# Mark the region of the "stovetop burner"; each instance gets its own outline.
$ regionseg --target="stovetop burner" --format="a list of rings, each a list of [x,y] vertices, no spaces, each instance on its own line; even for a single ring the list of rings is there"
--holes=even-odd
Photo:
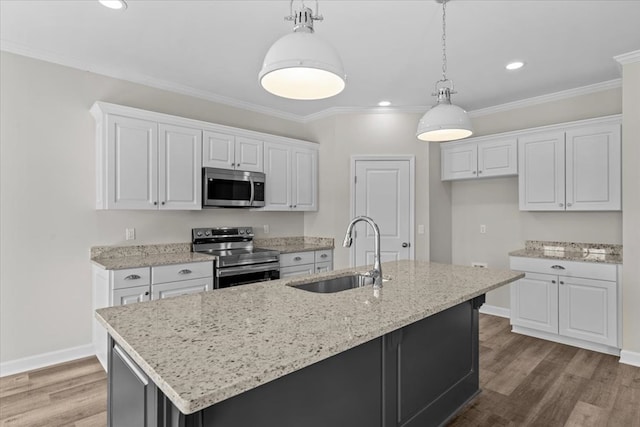
[[[228,266],[248,265],[262,263],[279,261],[279,253],[278,251],[253,247],[253,239],[254,235],[252,227],[242,226],[244,227],[230,227],[196,228],[192,229],[192,240],[193,252],[210,254],[216,256],[218,260],[217,264],[218,268]]]

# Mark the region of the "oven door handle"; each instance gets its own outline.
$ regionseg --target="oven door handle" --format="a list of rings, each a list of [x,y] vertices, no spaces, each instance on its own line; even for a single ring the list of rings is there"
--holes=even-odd
[[[216,277],[225,277],[244,274],[251,273],[270,271],[275,270],[279,270],[279,263],[272,263],[270,264],[262,264],[250,266],[233,267],[229,268],[219,269],[216,270]]]
[[[249,206],[253,206],[254,199],[255,195],[255,184],[253,178],[249,177],[250,184],[251,190],[250,197]]]

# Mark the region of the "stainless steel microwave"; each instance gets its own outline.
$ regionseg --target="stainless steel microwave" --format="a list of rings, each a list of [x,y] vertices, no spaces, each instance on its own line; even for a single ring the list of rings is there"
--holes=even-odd
[[[236,208],[253,208],[265,206],[265,174],[260,172],[253,172],[204,167],[203,170],[203,182],[202,189],[203,193],[202,204],[203,208],[213,208],[217,207]]]

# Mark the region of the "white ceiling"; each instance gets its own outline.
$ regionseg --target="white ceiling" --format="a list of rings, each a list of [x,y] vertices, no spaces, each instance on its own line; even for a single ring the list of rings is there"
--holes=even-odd
[[[396,109],[424,111],[433,103],[433,86],[441,76],[441,5],[434,0],[355,0],[319,0],[320,12],[326,19],[316,23],[316,34],[334,45],[342,57],[348,77],[347,87],[343,93],[327,100],[311,101],[286,100],[267,93],[259,85],[257,77],[266,51],[275,40],[291,31],[292,24],[282,18],[289,13],[289,1],[128,0],[129,8],[124,11],[109,10],[94,0],[0,0],[0,47],[4,50],[154,86],[302,121],[335,111],[374,108],[379,100],[390,100]],[[454,0],[447,3],[447,42],[448,74],[459,93],[452,98],[455,103],[470,111],[618,79],[622,75],[614,56],[640,50],[640,0]],[[526,68],[513,72],[505,71],[504,64],[515,59],[526,61]]]

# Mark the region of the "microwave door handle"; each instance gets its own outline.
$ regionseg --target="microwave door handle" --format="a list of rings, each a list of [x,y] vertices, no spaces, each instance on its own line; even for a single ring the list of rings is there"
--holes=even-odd
[[[251,189],[250,197],[249,206],[253,206],[255,194],[255,184],[252,178],[250,176],[249,178]]]

